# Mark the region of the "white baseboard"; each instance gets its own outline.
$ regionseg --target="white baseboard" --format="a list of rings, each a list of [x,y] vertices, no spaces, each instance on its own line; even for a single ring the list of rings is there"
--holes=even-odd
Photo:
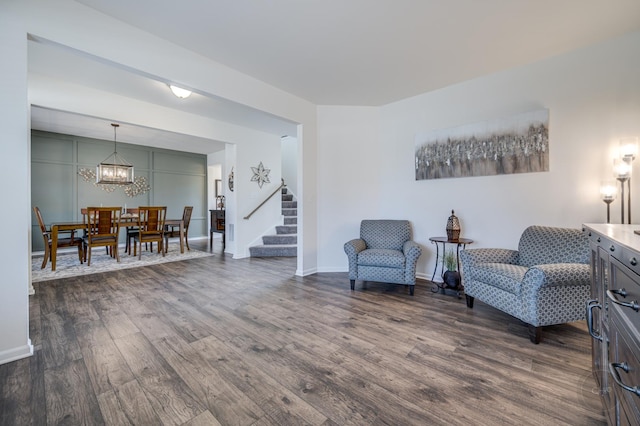
[[[29,338],[26,345],[11,349],[0,352],[0,365],[28,357],[33,355],[33,351],[34,349]]]
[[[295,275],[296,276],[300,276],[302,277],[314,274],[319,272],[318,271],[317,268],[310,268],[302,271],[298,269],[296,270]]]

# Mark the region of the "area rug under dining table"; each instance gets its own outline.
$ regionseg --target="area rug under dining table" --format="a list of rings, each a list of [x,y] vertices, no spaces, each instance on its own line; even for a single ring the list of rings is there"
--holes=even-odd
[[[120,247],[120,262],[109,256],[103,247],[92,250],[91,265],[80,264],[76,250],[68,252],[59,252],[57,256],[56,270],[52,271],[50,262],[41,270],[43,255],[32,255],[32,283],[57,279],[138,267],[205,257],[214,255],[212,253],[191,249],[180,253],[178,244],[170,244],[168,252],[163,256],[156,252],[143,251],[142,258],[124,253],[124,247]]]

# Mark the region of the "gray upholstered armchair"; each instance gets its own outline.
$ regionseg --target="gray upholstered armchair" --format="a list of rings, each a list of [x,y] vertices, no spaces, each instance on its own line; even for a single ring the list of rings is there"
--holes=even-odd
[[[408,220],[362,220],[360,228],[360,238],[352,240],[344,244],[344,249],[348,257],[349,265],[349,277],[352,291],[355,287],[355,280],[382,282],[409,285],[411,295],[413,295],[416,281],[416,263],[422,251],[419,245],[412,240],[411,228]]]
[[[532,226],[524,231],[519,242],[518,250],[496,249],[468,249],[461,251],[462,280],[468,308],[473,308],[474,297],[529,324],[529,337],[533,343],[539,343],[541,335],[541,327],[581,320],[585,318],[585,303],[590,293],[590,250],[587,236],[582,231],[575,229]]]

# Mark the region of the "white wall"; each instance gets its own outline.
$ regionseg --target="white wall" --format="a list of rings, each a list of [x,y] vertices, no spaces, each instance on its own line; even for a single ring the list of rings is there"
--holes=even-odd
[[[207,180],[208,178],[208,201],[207,199],[208,209],[216,209],[215,188],[215,181],[219,179],[222,180],[224,175],[224,168],[225,154],[224,150],[207,155],[208,173]],[[226,186],[223,181],[222,192],[218,195],[225,195]]]
[[[236,180],[237,145],[231,144],[227,144],[225,151],[225,170],[223,173],[223,183],[225,195],[225,229],[226,243],[225,252],[232,254],[236,253],[236,240],[235,231],[238,213],[237,203]],[[232,172],[234,176],[233,191],[230,188],[230,176]]]
[[[248,215],[281,185],[281,140],[279,136],[266,134],[261,138],[253,141],[249,141],[237,146],[235,166],[235,179],[236,213],[231,219],[235,224],[235,245],[234,258],[249,257],[249,246],[262,244],[260,237],[269,230],[275,234],[275,225],[282,225],[281,212],[281,197],[277,194],[258,210],[248,219],[243,219]],[[269,183],[265,183],[260,188],[257,182],[251,180],[254,174],[251,167],[257,168],[262,161],[263,168],[271,170],[268,175]]]
[[[395,199],[393,194],[384,194],[381,172],[386,166],[386,159],[382,157],[381,123],[380,108],[370,107],[326,107],[318,107],[318,139],[319,143],[318,158],[319,168],[318,172],[319,246],[318,264],[321,272],[346,271],[346,256],[343,249],[344,242],[359,236],[359,220],[381,218],[381,202],[398,202],[399,210],[384,218],[406,218],[400,200]]]
[[[282,177],[285,181],[288,191],[297,197],[298,190],[297,179],[298,146],[297,138],[288,136],[281,138],[281,151],[282,157],[281,161],[282,165]]]
[[[378,112],[356,107],[322,107],[319,113],[320,177],[319,198],[319,271],[347,271],[347,260],[343,250],[343,243],[359,234],[359,221],[364,218],[406,218],[412,221],[416,241],[424,248],[418,267],[419,276],[430,278],[433,270],[435,251],[428,238],[432,236],[444,236],[447,219],[453,208],[461,221],[462,236],[476,240],[472,247],[498,247],[515,248],[522,230],[530,224],[577,227],[586,222],[602,222],[606,220],[606,207],[599,197],[599,181],[611,176],[612,151],[622,136],[640,136],[640,32],[618,39],[526,66],[481,78],[384,106]],[[414,168],[414,135],[418,133],[507,117],[547,107],[550,113],[550,171],[542,173],[415,181]],[[640,191],[635,183],[632,202],[636,223],[640,223]],[[612,220],[619,221],[619,204],[617,200],[612,206]],[[636,176],[640,171],[640,160],[636,160],[634,167]]]
[[[28,356],[34,351],[28,335],[28,296],[30,284],[30,243],[31,239],[30,186],[30,161],[29,140],[30,136],[27,97],[27,40],[23,23],[0,3],[0,63],[0,94],[0,126],[2,130],[1,142],[4,159],[4,163],[0,170],[0,179],[3,183],[4,195],[10,202],[11,208],[0,209],[0,216],[5,224],[11,224],[2,231],[6,244],[0,245],[0,265],[2,269],[2,283],[0,287],[0,364]]]

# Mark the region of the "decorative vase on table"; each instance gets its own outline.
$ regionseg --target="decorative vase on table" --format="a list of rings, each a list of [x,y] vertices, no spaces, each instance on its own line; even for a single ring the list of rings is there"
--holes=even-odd
[[[443,281],[446,287],[457,291],[460,287],[461,281],[461,276],[458,271],[454,271],[446,270],[443,276]]]
[[[446,227],[447,237],[449,241],[456,241],[459,239],[461,230],[459,221],[458,217],[454,215],[454,210],[452,210],[452,214],[448,219]]]

